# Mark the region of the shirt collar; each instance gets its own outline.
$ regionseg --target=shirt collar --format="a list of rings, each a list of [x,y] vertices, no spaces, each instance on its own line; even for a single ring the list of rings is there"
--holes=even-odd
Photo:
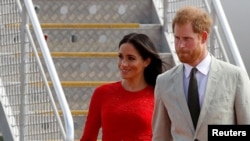
[[[211,61],[211,57],[209,53],[208,54],[196,67],[199,72],[205,75],[207,75],[209,71]],[[188,78],[190,74],[190,72],[193,67],[188,64],[184,63],[184,73],[186,78]]]

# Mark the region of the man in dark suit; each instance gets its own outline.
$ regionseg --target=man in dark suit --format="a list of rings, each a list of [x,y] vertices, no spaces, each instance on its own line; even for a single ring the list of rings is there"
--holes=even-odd
[[[155,104],[153,116],[153,137],[152,141],[208,141],[208,125],[213,124],[228,124],[232,125],[237,124],[250,124],[250,81],[247,72],[241,68],[217,59],[208,52],[207,46],[207,42],[212,24],[212,19],[206,12],[201,9],[193,7],[186,7],[179,10],[173,20],[173,29],[175,40],[175,48],[179,59],[182,63],[163,73],[158,76],[155,89]],[[197,70],[195,76],[198,83],[198,110],[198,121],[193,120],[192,118],[191,111],[195,108],[190,108],[188,102],[189,96],[188,92],[190,73],[194,66]]]

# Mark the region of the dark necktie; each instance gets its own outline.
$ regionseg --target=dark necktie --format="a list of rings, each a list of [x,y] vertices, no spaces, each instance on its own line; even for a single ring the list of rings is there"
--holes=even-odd
[[[188,92],[188,105],[192,119],[195,130],[196,128],[196,127],[198,120],[200,112],[199,96],[198,91],[198,87],[196,78],[195,74],[197,71],[196,67],[191,70],[190,77]]]

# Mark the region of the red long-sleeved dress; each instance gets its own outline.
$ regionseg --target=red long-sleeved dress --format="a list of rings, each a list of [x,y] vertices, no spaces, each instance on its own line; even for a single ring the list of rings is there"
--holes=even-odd
[[[97,88],[94,92],[90,103],[88,116],[85,125],[83,136],[81,137],[81,141],[96,141],[98,134],[100,128],[102,128],[102,141],[151,141],[152,137],[152,127],[151,123],[154,103],[154,89],[152,86],[148,86],[142,90],[135,92],[130,92],[125,90],[122,86],[120,81],[115,83],[107,84],[103,85]]]

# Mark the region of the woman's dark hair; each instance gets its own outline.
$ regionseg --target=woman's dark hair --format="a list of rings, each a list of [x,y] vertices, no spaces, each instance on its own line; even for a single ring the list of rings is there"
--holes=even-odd
[[[155,86],[156,80],[158,74],[162,73],[163,67],[163,62],[161,59],[155,46],[151,39],[146,35],[141,33],[131,33],[129,34],[124,36],[122,40],[121,40],[119,44],[119,49],[121,45],[125,43],[129,43],[132,44],[142,57],[145,61],[147,58],[151,58],[151,61],[149,65],[145,68],[144,73],[144,77],[146,81],[149,85]]]

